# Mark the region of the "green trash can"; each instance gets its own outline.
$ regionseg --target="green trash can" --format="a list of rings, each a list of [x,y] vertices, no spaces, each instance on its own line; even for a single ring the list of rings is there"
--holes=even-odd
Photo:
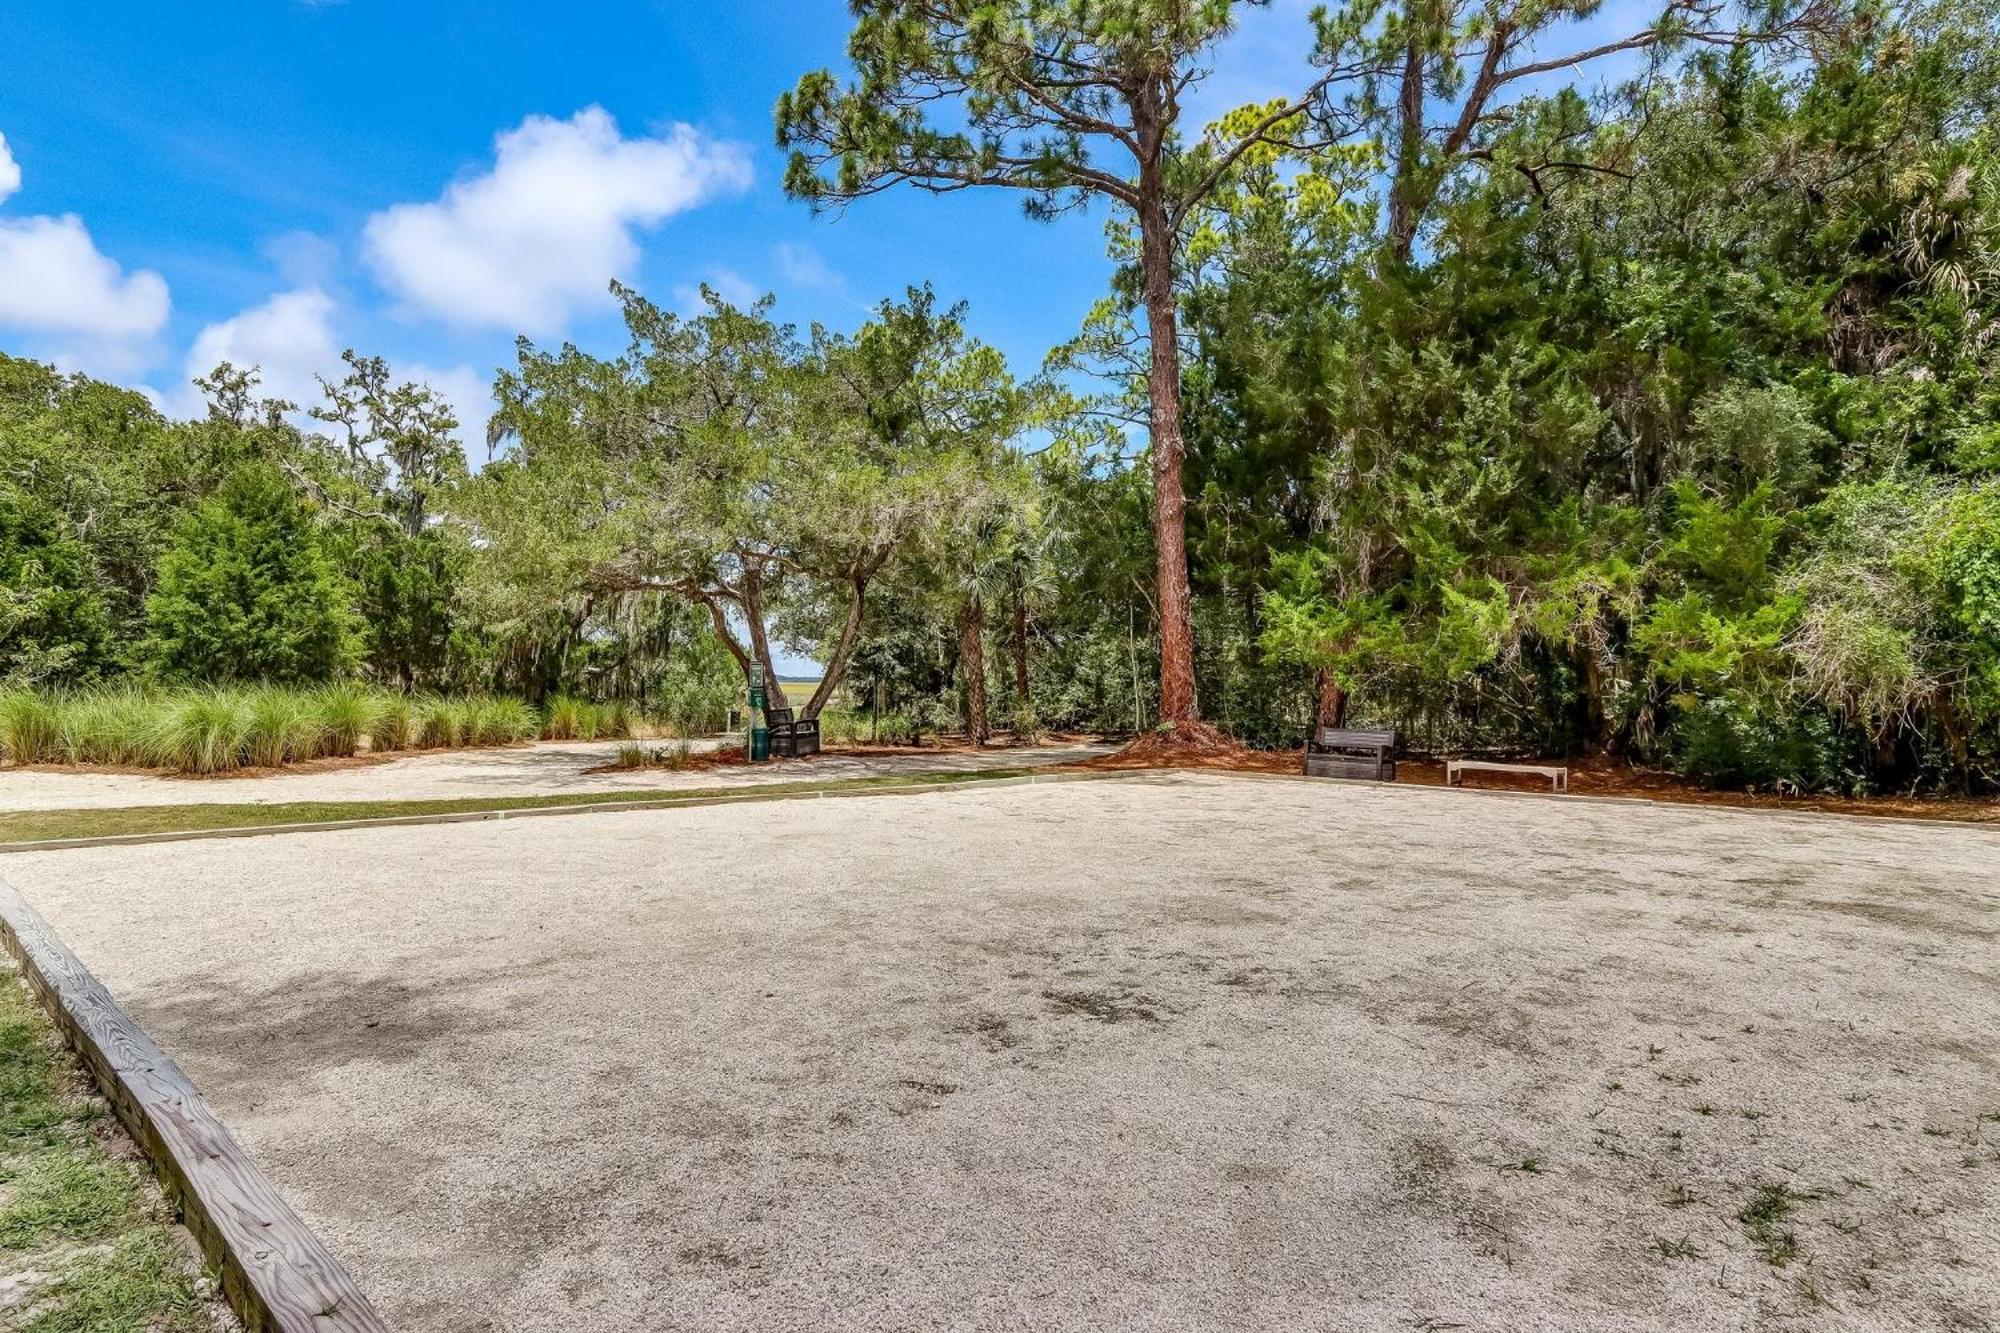
[[[762,666],[753,663],[750,673],[749,704],[749,746],[748,757],[751,762],[768,762],[771,756],[771,744],[767,713],[767,698]]]

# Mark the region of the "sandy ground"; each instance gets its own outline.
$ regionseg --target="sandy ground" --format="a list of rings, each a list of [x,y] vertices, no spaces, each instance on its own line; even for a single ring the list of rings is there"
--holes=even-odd
[[[4,870],[189,1072],[401,1330],[1591,1330],[1912,1330],[1993,1328],[2000,1314],[2000,831],[1183,774],[1105,782],[19,855]]]
[[[671,772],[663,769],[592,772],[613,760],[623,741],[545,742],[519,748],[443,751],[342,767],[221,777],[165,776],[142,773],[0,768],[0,811],[219,803],[432,799],[650,790],[871,776],[893,773],[941,772],[1062,763],[1109,752],[1111,745],[1062,745],[981,751],[922,751],[866,757],[826,755],[807,762],[781,761],[758,767]],[[720,742],[696,741],[692,748],[705,753]]]

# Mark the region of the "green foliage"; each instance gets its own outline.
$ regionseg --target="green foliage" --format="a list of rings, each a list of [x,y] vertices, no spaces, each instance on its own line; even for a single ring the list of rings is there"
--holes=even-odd
[[[1715,787],[1780,790],[1794,793],[1815,791],[1856,792],[1865,786],[1866,764],[1857,735],[1836,718],[1816,708],[1783,707],[1741,692],[1694,698],[1673,723],[1666,757],[1678,771]]]
[[[687,640],[690,611],[683,607],[631,620],[615,606],[546,602],[533,616],[500,616],[474,596],[466,469],[450,413],[428,389],[391,383],[380,360],[349,354],[349,374],[311,411],[323,433],[301,431],[290,405],[261,400],[255,373],[224,365],[200,380],[209,412],[196,422],[166,422],[141,396],[0,353],[0,684],[77,687],[141,673],[184,683],[357,678],[403,691],[515,690],[536,697],[558,687],[638,695]],[[255,547],[212,567],[207,558],[217,541]],[[273,618],[257,600],[267,586],[296,619]],[[275,545],[294,548],[296,558],[252,564],[252,556]]]
[[[670,642],[712,661],[709,643],[726,636],[731,660],[776,676],[772,642],[821,644],[828,678],[838,685],[877,586],[980,508],[1012,467],[1003,454],[1033,405],[996,353],[965,334],[962,309],[941,307],[927,288],[886,303],[851,337],[816,328],[807,339],[770,319],[768,299],[743,310],[708,292],[705,310],[684,319],[620,288],[631,345],[616,361],[522,346],[519,367],[499,380],[500,424],[513,441],[463,497],[480,537],[477,596],[491,621],[548,643],[564,659],[617,676],[628,693],[643,695]],[[616,625],[632,651],[605,662],[588,647],[593,618]],[[705,633],[646,610],[665,596],[703,614]]]
[[[149,631],[145,653],[163,677],[182,680],[253,681],[292,684],[328,680],[351,670],[357,652],[346,588],[324,553],[306,505],[279,475],[268,469],[247,468],[235,474],[181,522],[160,563],[158,587],[147,602]]]
[[[680,651],[670,656],[653,681],[647,697],[648,711],[672,731],[683,736],[707,735],[724,730],[731,710],[744,698],[742,678],[726,649],[711,635],[699,635],[681,644]]]
[[[71,532],[60,514],[38,496],[0,478],[0,681],[26,684],[65,683],[91,678],[107,665],[111,655],[110,615],[86,546]]]
[[[438,685],[452,678],[468,648],[464,641],[462,589],[471,557],[461,535],[450,529],[428,528],[413,536],[387,525],[375,524],[362,533],[348,568],[354,591],[354,608],[359,630],[359,660],[370,676],[409,691],[423,684]]]
[[[1399,724],[1417,745],[1567,752],[1586,747],[1668,762],[1711,783],[1829,790],[1993,783],[2000,715],[1992,628],[1994,527],[1988,465],[2000,281],[2000,200],[1992,189],[1990,114],[2000,94],[1990,12],[1920,6],[1828,16],[1811,58],[1787,64],[1748,48],[1697,52],[1591,106],[1567,91],[1523,99],[1493,129],[1487,155],[1392,174],[1428,230],[1401,264],[1383,265],[1375,221],[1307,203],[1302,170],[1337,178],[1345,164],[1317,158],[1248,173],[1204,216],[1201,279],[1183,301],[1200,352],[1187,374],[1192,546],[1204,633],[1258,650],[1203,653],[1203,696],[1245,699],[1257,659],[1332,677],[1359,713]],[[1298,735],[1298,686],[1231,724],[1246,736]]]

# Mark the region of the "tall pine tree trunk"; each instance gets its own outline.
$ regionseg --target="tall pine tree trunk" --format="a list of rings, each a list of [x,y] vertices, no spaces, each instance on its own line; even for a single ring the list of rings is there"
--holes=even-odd
[[[1316,673],[1316,722],[1319,727],[1341,728],[1345,725],[1347,697],[1334,674],[1328,670],[1322,669]]]
[[[1141,261],[1150,346],[1149,394],[1160,649],[1160,710],[1163,723],[1198,721],[1186,538],[1186,506],[1183,478],[1184,447],[1180,406],[1181,375],[1173,269],[1174,238],[1158,180],[1146,181],[1142,172]]]

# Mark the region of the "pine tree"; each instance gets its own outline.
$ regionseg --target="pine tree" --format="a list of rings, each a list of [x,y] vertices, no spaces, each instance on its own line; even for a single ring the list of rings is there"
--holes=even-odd
[[[358,651],[347,586],[324,554],[309,508],[279,474],[262,467],[239,470],[184,519],[159,563],[157,588],[148,601],[149,633],[146,656],[162,676],[210,681],[259,680],[282,684],[328,680],[351,670]]]

